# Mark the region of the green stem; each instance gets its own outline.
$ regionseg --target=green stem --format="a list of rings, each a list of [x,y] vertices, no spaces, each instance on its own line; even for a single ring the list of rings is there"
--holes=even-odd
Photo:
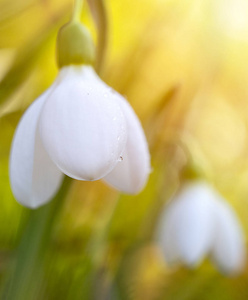
[[[80,19],[82,11],[83,5],[84,0],[74,0],[74,5],[72,17],[72,21],[76,21],[80,22]]]
[[[88,274],[88,281],[82,285],[81,295],[78,299],[85,299],[85,295],[87,294],[87,299],[91,300],[108,299],[108,287],[104,286],[105,281],[106,271],[104,267],[104,261],[106,254],[107,244],[107,240],[113,219],[119,203],[119,197],[117,197],[116,201],[111,205],[107,214],[102,223],[100,228],[93,234],[91,239],[88,244],[86,252],[90,253],[91,259],[91,263],[90,270]]]
[[[23,235],[16,254],[16,259],[12,268],[10,276],[3,292],[2,299],[9,300],[23,300],[42,299],[42,295],[40,293],[43,281],[43,269],[46,252],[49,247],[53,224],[56,222],[56,216],[62,207],[63,201],[70,185],[71,179],[66,177],[59,192],[53,200],[48,204],[36,210],[30,212],[28,223]]]

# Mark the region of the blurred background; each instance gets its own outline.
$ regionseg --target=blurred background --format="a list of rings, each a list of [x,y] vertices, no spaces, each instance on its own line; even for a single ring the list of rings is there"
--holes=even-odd
[[[248,0],[108,0],[102,1],[90,0],[85,5],[81,19],[90,29],[98,47],[97,71],[105,81],[129,100],[140,119],[145,130],[151,153],[153,170],[146,188],[139,195],[131,196],[120,194],[100,181],[90,182],[70,181],[51,203],[35,211],[24,208],[16,202],[11,192],[8,175],[8,161],[12,137],[19,120],[25,110],[53,81],[58,71],[56,64],[56,37],[58,30],[70,18],[73,0],[0,0],[0,239],[0,287],[1,299],[30,300],[78,299],[187,300],[235,300],[248,299],[248,269],[236,277],[227,277],[220,273],[208,259],[193,271],[183,267],[171,268],[166,264],[161,250],[157,247],[154,235],[161,211],[176,189],[185,157],[190,154],[206,180],[212,183],[231,205],[237,214],[247,236],[248,232],[248,122]]]

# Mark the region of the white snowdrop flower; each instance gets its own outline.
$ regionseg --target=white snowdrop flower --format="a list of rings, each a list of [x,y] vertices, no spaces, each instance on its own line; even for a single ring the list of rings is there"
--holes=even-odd
[[[66,66],[61,69],[57,78],[52,86],[32,104],[23,116],[18,126],[13,140],[10,159],[10,179],[13,192],[17,200],[24,205],[31,207],[36,207],[45,203],[55,194],[61,182],[62,173],[79,180],[97,180],[105,177],[105,181],[120,190],[127,193],[137,193],[144,187],[150,170],[150,158],[147,144],[143,130],[139,121],[131,107],[125,99],[106,85],[96,74],[91,66]]]
[[[53,85],[29,107],[23,116],[16,130],[12,144],[10,159],[10,180],[13,193],[18,202],[28,207],[35,208],[49,201],[57,191],[61,183],[64,174],[79,180],[96,180],[104,178],[106,182],[123,192],[130,193],[138,193],[145,186],[150,170],[150,157],[146,139],[141,125],[136,115],[126,99],[106,85],[98,76],[90,64],[85,64],[90,53],[85,45],[89,38],[80,24],[70,23],[61,30],[63,46],[68,46],[68,37],[74,37],[72,41],[77,43],[67,48],[63,47],[59,56],[60,71]],[[80,38],[87,39],[80,46],[78,51],[78,42]]]
[[[245,254],[244,235],[236,215],[227,202],[212,188],[205,182],[198,181],[185,184],[165,210],[162,215],[157,234],[158,241],[167,261],[171,264],[181,262],[191,267],[193,267],[200,263],[206,255],[210,256],[221,270],[226,273],[237,273],[243,268],[245,261]]]

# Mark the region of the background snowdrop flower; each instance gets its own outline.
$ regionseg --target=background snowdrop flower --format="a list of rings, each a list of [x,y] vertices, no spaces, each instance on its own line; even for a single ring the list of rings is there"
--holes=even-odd
[[[222,199],[207,183],[198,181],[185,184],[165,210],[162,216],[158,229],[158,241],[165,255],[166,260],[170,263],[182,262],[191,267],[201,262],[205,255],[209,254],[216,264],[223,272],[230,273],[235,273],[241,270],[244,264],[245,258],[245,249],[242,229],[234,212],[224,199]]]
[[[59,62],[60,70],[57,78],[50,88],[32,104],[23,116],[18,126],[13,140],[10,158],[10,178],[12,189],[17,201],[26,206],[35,208],[49,201],[59,188],[62,179],[63,173],[75,179],[82,180],[97,180],[107,176],[105,181],[122,191],[129,193],[138,193],[145,184],[150,171],[150,158],[147,144],[143,130],[139,121],[131,107],[123,97],[109,87],[99,78],[90,64],[91,60],[90,50],[85,49],[85,39],[89,43],[89,37],[81,27],[83,25],[74,23],[63,27],[59,42]],[[82,38],[84,43],[78,48],[78,44],[74,45],[68,44],[68,38],[74,37],[73,40]]]

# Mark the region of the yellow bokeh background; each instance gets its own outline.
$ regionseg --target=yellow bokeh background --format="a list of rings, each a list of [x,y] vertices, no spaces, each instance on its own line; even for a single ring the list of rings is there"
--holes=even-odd
[[[244,229],[247,241],[248,231],[248,32],[248,0],[242,0],[136,0],[106,0],[107,38],[106,50],[100,74],[101,78],[128,99],[142,122],[148,141],[151,153],[153,170],[146,188],[141,194],[134,196],[121,195],[100,181],[96,182],[73,181],[60,211],[56,214],[49,243],[43,245],[44,261],[40,262],[44,274],[39,277],[29,277],[18,285],[19,298],[2,298],[4,299],[91,299],[88,290],[95,290],[95,299],[121,299],[150,300],[156,299],[189,300],[210,299],[239,300],[248,298],[248,268],[237,278],[224,277],[212,265],[209,259],[193,271],[183,267],[172,269],[168,267],[153,238],[159,214],[178,184],[176,180],[180,176],[183,155],[190,156],[202,172],[203,178],[212,183],[235,210]],[[3,290],[31,212],[17,204],[11,192],[8,176],[8,158],[14,131],[23,112],[53,81],[58,71],[55,56],[57,31],[69,19],[73,5],[72,1],[62,0],[0,0],[0,192],[1,198],[0,221],[0,268],[1,286]],[[81,19],[89,28],[97,45],[99,38],[97,28],[86,2]],[[25,281],[34,286],[28,293],[24,286]],[[34,262],[28,260],[24,268],[34,268]],[[183,143],[183,150],[178,146]]]

